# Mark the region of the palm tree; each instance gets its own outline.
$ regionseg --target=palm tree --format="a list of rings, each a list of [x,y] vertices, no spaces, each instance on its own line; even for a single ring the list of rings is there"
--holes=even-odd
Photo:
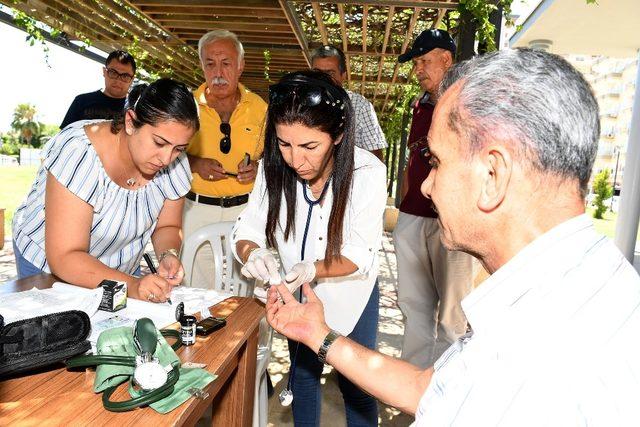
[[[11,126],[14,131],[18,134],[21,143],[28,144],[33,146],[38,145],[39,141],[40,127],[40,123],[35,118],[37,112],[35,106],[30,104],[18,104],[14,111]]]

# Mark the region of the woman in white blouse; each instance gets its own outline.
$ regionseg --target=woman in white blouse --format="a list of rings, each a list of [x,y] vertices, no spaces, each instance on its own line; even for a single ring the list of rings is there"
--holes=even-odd
[[[180,234],[184,196],[190,188],[191,176],[188,161],[184,152],[190,139],[199,127],[197,108],[192,95],[185,85],[169,79],[161,79],[149,85],[138,85],[130,91],[122,117],[111,121],[80,121],[67,126],[48,143],[44,151],[44,159],[27,199],[16,212],[13,223],[13,244],[20,278],[43,272],[50,272],[67,282],[86,287],[95,287],[104,279],[126,281],[131,296],[155,302],[165,302],[173,286],[179,284],[185,274],[176,253],[181,244]],[[160,261],[157,273],[136,278],[144,249],[150,238]]]
[[[353,145],[353,112],[347,93],[325,73],[306,71],[288,74],[277,84],[270,87],[269,106],[266,125],[265,152],[247,208],[239,217],[234,228],[233,239],[237,258],[244,264],[242,271],[245,276],[274,284],[284,282],[292,292],[305,283],[311,283],[319,298],[323,301],[328,324],[337,331],[370,348],[375,348],[378,317],[377,252],[381,246],[382,218],[386,200],[386,168],[374,155]],[[293,412],[295,424],[318,425],[320,416],[320,380],[323,364],[311,349],[290,340],[289,347],[292,364],[288,386],[280,398],[287,403],[293,396]],[[339,384],[345,403],[348,425],[377,425],[377,402],[340,375]],[[270,248],[278,252],[284,277],[280,273],[276,260]]]

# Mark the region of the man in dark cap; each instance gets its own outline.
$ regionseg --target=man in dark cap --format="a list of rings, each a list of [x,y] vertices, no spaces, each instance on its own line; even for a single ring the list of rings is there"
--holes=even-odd
[[[398,221],[393,234],[398,268],[398,304],[405,318],[405,333],[403,338],[402,359],[423,368],[431,366],[449,346],[453,342],[466,331],[467,321],[459,303],[471,290],[473,281],[474,259],[466,253],[446,250],[441,241],[438,215],[431,201],[422,194],[420,188],[431,168],[424,155],[427,145],[427,135],[431,126],[431,120],[437,98],[437,90],[447,70],[452,66],[456,46],[449,33],[443,30],[425,30],[416,39],[411,49],[398,57],[399,62],[412,61],[415,75],[424,93],[414,104],[412,123],[408,142],[409,156],[402,183],[402,199]]]

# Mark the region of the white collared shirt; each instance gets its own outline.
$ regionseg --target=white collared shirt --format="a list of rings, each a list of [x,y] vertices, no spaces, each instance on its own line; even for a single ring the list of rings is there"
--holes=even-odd
[[[357,266],[358,270],[351,275],[317,280],[313,289],[325,306],[325,317],[328,325],[342,334],[347,335],[352,331],[366,305],[378,275],[378,251],[381,247],[383,213],[386,203],[386,167],[372,154],[355,146],[352,191],[346,207],[343,225],[343,240],[341,255],[347,258]],[[268,200],[263,166],[261,161],[253,188],[246,209],[239,215],[232,234],[232,247],[235,255],[236,241],[249,240],[264,248],[266,244],[265,228],[268,206]],[[305,184],[299,182],[297,186],[297,197],[295,221],[295,235],[284,241],[283,228],[276,227],[276,239],[283,273],[288,272],[293,265],[301,261],[302,242],[309,208],[303,194]],[[313,207],[305,251],[305,260],[317,261],[325,258],[328,223],[333,203],[332,187],[329,183],[324,202]],[[281,224],[286,224],[286,203],[283,195],[279,220]],[[312,199],[311,192],[307,187],[307,195]]]
[[[417,410],[415,424],[421,426],[497,426],[592,425],[617,426],[638,424],[637,404],[640,390],[640,277],[612,242],[594,231],[590,218],[582,214],[557,226],[530,244],[463,300],[462,305],[473,331],[452,345],[434,365],[435,372]]]

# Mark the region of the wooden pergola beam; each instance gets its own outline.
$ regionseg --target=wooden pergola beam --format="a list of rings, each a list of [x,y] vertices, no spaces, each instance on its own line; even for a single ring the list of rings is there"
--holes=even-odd
[[[372,103],[376,99],[380,85],[380,84],[386,51],[390,34],[391,27],[393,22],[393,16],[395,13],[395,7],[390,5],[385,28],[385,33],[383,39],[383,45],[380,53],[379,70],[378,69],[377,83],[374,90],[373,100]]]
[[[182,14],[160,15],[154,14],[152,15],[146,15],[152,17],[161,25],[164,21],[179,22],[203,22],[208,23],[211,25],[234,25],[240,23],[251,23],[254,25],[281,25],[289,28],[288,22],[285,17],[279,18],[272,18],[242,17],[235,17],[224,15],[211,16],[209,15],[192,15]]]
[[[283,16],[280,8],[267,9],[263,8],[259,9],[242,7],[240,4],[233,7],[207,6],[208,5],[196,6],[181,5],[171,6],[150,6],[142,5],[138,7],[142,12],[148,15],[169,15],[173,14],[190,15],[218,15],[242,17],[252,16],[253,17],[278,18]]]
[[[393,0],[335,0],[330,3],[346,5],[363,5],[383,7],[384,6],[391,6],[409,8],[418,8],[422,9],[426,8],[437,9],[456,9],[458,6],[458,2],[436,1],[415,1]],[[302,2],[306,3],[306,0],[290,0],[298,3]]]
[[[162,26],[168,29],[178,28],[185,29],[199,29],[209,31],[217,28],[221,29],[225,29],[233,32],[242,31],[249,33],[272,33],[291,34],[291,29],[289,25],[285,24],[277,24],[261,25],[254,23],[247,23],[247,21],[235,23],[225,23],[221,26],[218,22],[194,21],[177,21],[170,19],[164,19],[162,22]]]
[[[367,27],[368,13],[368,9],[367,5],[363,5],[362,26],[362,52],[365,53],[367,52]],[[366,87],[365,84],[367,58],[366,56],[362,58],[362,78],[360,92],[364,97]]]
[[[326,28],[324,24],[323,19],[322,11],[319,6],[318,2],[311,2],[312,9],[313,9],[316,22],[321,38],[323,45],[328,45],[328,37]]]
[[[337,6],[340,19],[340,25],[341,35],[343,47],[343,52],[345,55],[346,67],[348,87],[351,91],[352,87],[351,71],[350,62],[350,56],[348,53],[348,39],[346,31],[345,18],[344,7],[342,4],[338,4]]]
[[[231,2],[227,0],[135,0],[134,2],[136,6],[160,6],[183,7],[201,6],[206,7],[231,8],[264,9],[275,9],[274,2],[273,0],[244,0],[241,2]]]
[[[311,64],[310,59],[310,54],[307,41],[305,37],[299,20],[289,1],[283,0],[278,0],[281,7],[287,18],[295,36],[298,41],[299,45],[302,50],[308,66],[310,67]]]
[[[411,18],[407,31],[407,35],[405,40],[402,46],[401,52],[404,52],[412,38],[413,31],[417,22],[419,16],[422,9],[418,8],[414,8],[414,13]],[[382,109],[382,113],[384,113],[389,105],[388,101],[390,93],[388,90],[384,100]],[[394,68],[394,72],[392,78],[392,84],[394,83],[397,77],[399,69],[400,64],[397,62]]]

